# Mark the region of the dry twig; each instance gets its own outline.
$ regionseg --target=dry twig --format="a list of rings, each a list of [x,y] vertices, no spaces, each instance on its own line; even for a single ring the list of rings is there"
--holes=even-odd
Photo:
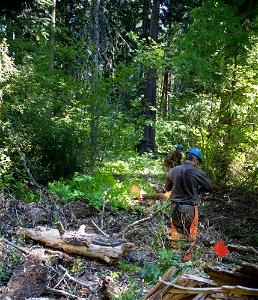
[[[165,207],[161,207],[147,217],[144,218],[136,221],[132,223],[127,226],[121,231],[113,235],[116,237],[120,237],[124,238],[125,233],[129,231],[128,230],[140,224],[148,221],[152,219],[162,210],[164,210],[172,204],[170,203],[168,203]]]

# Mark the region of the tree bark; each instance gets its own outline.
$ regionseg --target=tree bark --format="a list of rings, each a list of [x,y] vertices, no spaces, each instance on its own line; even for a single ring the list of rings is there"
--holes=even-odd
[[[49,280],[50,280],[48,267],[43,264],[45,258],[43,249],[37,249],[32,251],[28,257],[19,265],[13,274],[3,292],[0,296],[1,299],[9,299],[16,300],[27,299],[31,297],[37,297],[43,294],[47,287]]]
[[[150,152],[155,152],[155,132],[156,110],[157,102],[156,98],[157,78],[157,71],[154,69],[150,69],[147,73],[146,77],[147,81],[145,93],[145,97],[147,104],[145,115],[145,120],[146,124],[144,128],[143,138],[138,148],[139,153]],[[159,14],[160,0],[154,0],[153,3],[151,23],[150,36],[153,41],[157,41],[158,37],[158,30]]]
[[[104,236],[91,233],[87,233],[71,231],[66,231],[61,235],[58,229],[50,229],[43,227],[37,227],[35,228],[20,228],[17,233],[18,235],[22,235],[26,238],[34,240],[52,248],[61,249],[66,252],[72,254],[76,254],[80,255],[99,259],[103,260],[108,263],[114,263],[118,261],[122,256],[134,246],[132,243],[128,243],[126,240],[109,237]]]
[[[170,79],[170,75],[168,71],[165,71],[164,75],[163,73],[163,77],[162,92],[160,102],[160,113],[161,113],[163,118],[166,119],[167,119],[168,115],[168,107],[169,109],[168,100],[168,92],[171,84]]]
[[[50,44],[50,68],[52,69],[54,66],[54,34],[55,30],[56,14],[56,0],[52,0],[52,4],[51,21],[50,36],[49,40]]]

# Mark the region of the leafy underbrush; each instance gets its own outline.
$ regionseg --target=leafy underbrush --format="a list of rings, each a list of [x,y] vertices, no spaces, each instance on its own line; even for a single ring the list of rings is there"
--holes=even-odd
[[[150,194],[157,192],[151,187],[151,181],[154,181],[154,176],[156,181],[158,177],[162,178],[163,174],[162,165],[158,160],[156,161],[147,156],[141,157],[136,156],[126,160],[118,159],[106,162],[104,166],[95,171],[92,175],[75,173],[72,179],[63,179],[49,183],[50,192],[61,196],[62,200],[66,202],[73,201],[80,199],[84,199],[94,208],[98,209],[103,205],[104,201],[108,203],[112,209],[122,208],[126,210],[133,207],[137,209],[137,206],[133,200],[136,195],[131,189],[132,185],[135,185],[139,188]]]

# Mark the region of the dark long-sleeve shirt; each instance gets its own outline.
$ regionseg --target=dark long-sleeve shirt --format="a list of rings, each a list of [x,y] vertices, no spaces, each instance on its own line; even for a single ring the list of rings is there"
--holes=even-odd
[[[166,191],[171,191],[170,199],[176,202],[187,204],[200,204],[200,200],[199,193],[201,190],[206,191],[210,190],[213,187],[209,179],[202,170],[198,169],[189,162],[186,162],[169,170],[168,175],[165,186]]]

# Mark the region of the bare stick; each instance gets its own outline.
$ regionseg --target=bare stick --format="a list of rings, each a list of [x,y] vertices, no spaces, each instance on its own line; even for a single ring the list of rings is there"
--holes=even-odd
[[[48,287],[47,290],[49,292],[55,293],[70,297],[76,299],[81,300],[82,298],[72,294],[64,291],[62,290],[56,290],[58,289]]]
[[[7,244],[17,249],[26,254],[29,254],[30,253],[29,250],[26,249],[13,243],[9,241],[3,237],[0,239],[1,242],[1,240]]]
[[[65,272],[66,277],[70,280],[74,282],[75,282],[75,283],[87,288],[88,288],[91,292],[92,288],[91,284],[87,284],[87,283],[80,280],[76,279],[69,274],[68,272],[63,266],[59,265],[58,264],[59,269],[60,269]]]
[[[60,260],[61,259],[64,259],[70,262],[75,262],[75,259],[71,257],[66,253],[58,251],[51,250],[49,249],[45,249],[45,252],[54,256],[58,256]]]
[[[230,249],[229,250],[233,251],[246,252],[252,252],[257,255],[258,253],[258,252],[255,248],[251,246],[247,246],[237,245],[230,244],[226,246]]]
[[[165,207],[161,207],[158,209],[153,213],[149,215],[149,216],[134,222],[125,227],[123,230],[118,233],[114,234],[115,237],[120,237],[124,238],[125,233],[128,232],[129,229],[138,225],[145,222],[150,220],[162,210],[164,210],[172,204],[170,203],[168,203]]]
[[[105,206],[106,202],[104,199],[103,204],[101,218],[101,230],[104,226],[104,218]]]
[[[65,272],[61,278],[58,282],[54,287],[55,290],[61,283],[64,279],[68,273],[66,270]]]
[[[91,221],[93,225],[94,225],[97,230],[105,236],[107,237],[110,235],[107,234],[100,228],[99,227],[92,219]]]

